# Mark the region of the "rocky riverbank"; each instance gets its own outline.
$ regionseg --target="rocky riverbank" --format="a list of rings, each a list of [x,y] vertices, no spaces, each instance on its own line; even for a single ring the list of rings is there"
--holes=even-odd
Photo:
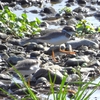
[[[55,86],[55,91],[59,90],[59,85],[61,84],[63,77],[65,74],[68,76],[65,83],[69,85],[69,89],[73,89],[73,90],[77,91],[77,86],[73,83],[79,81],[80,77],[79,72],[78,74],[79,70],[81,74],[81,81],[83,82],[87,82],[96,78],[99,77],[100,71],[100,33],[98,32],[94,34],[89,34],[83,38],[74,36],[69,41],[64,44],[55,47],[54,52],[55,50],[55,55],[58,62],[54,62],[52,59],[51,55],[52,45],[44,43],[41,43],[37,41],[31,42],[25,42],[31,37],[20,38],[16,38],[12,35],[7,34],[0,32],[0,81],[0,88],[10,93],[17,98],[23,98],[27,95],[22,90],[27,91],[25,87],[22,83],[18,77],[14,72],[10,72],[6,71],[11,67],[11,65],[15,66],[20,63],[22,62],[22,66],[25,66],[26,60],[29,60],[29,62],[27,66],[30,66],[31,61],[30,60],[33,59],[39,59],[38,64],[39,62],[39,66],[37,66],[37,68],[31,76],[31,83],[30,83],[32,91],[39,97],[40,94],[47,94],[47,96],[50,92],[50,85],[49,72],[51,76],[52,81],[56,75],[55,83],[54,88]],[[64,6],[73,7],[71,6],[78,5],[78,7],[72,10],[73,11],[69,14],[65,14],[65,13],[60,15],[52,6],[50,7],[42,7],[41,10],[31,10],[30,12],[34,13],[43,17],[40,19],[44,21],[43,22],[40,26],[40,28],[44,28],[45,29],[40,32],[40,36],[41,36],[50,32],[61,30],[64,26],[71,25],[75,26],[76,23],[80,20],[85,18],[89,18],[90,16],[96,19],[97,20],[99,20],[99,8],[100,10],[99,4],[100,4],[99,0],[90,2],[86,0],[80,0],[74,1],[76,0],[71,0],[65,1],[67,0],[62,0],[63,3],[64,1]],[[39,1],[34,1],[28,0],[30,1],[18,0],[11,0],[6,1],[7,0],[1,0],[1,8],[2,10],[5,5],[7,5],[11,7],[11,9],[15,9],[17,4],[22,5],[35,6],[39,7],[40,6],[46,5],[46,1],[49,4],[50,2],[46,0],[45,2]],[[77,53],[73,55],[69,55],[59,52],[59,48],[68,50],[71,48],[70,47]],[[11,98],[0,90],[0,97],[4,100],[11,100]],[[17,83],[21,86],[20,90],[16,85],[14,81],[13,83],[12,77],[15,78],[16,76],[16,83]],[[51,29],[47,26],[50,25],[58,26],[59,28],[53,29],[55,28]],[[95,29],[99,27],[99,21],[97,22],[98,26],[94,26]],[[55,0],[56,4],[58,2]],[[59,1],[60,0],[57,1],[61,2],[61,0]],[[7,3],[2,2],[4,1]],[[15,4],[12,6],[10,5]],[[42,100],[41,97],[40,100]]]

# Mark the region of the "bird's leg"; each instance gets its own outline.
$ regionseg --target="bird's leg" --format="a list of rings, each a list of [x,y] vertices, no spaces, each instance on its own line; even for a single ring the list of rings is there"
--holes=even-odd
[[[30,74],[27,78],[27,83],[28,87],[32,86],[30,84],[31,76]]]
[[[57,62],[57,59],[55,58],[54,47],[56,46],[52,47],[52,58],[54,62]]]
[[[69,51],[63,50],[62,51],[60,47],[60,52],[66,53],[67,54],[71,54],[69,55],[74,54],[76,53],[73,51],[72,52],[72,47],[70,45],[69,47]]]
[[[68,51],[59,49],[61,50],[59,51],[67,54],[75,54],[75,52],[73,51]]]
[[[30,88],[30,78],[28,78],[28,80],[27,84]]]
[[[54,50],[52,50],[52,58],[56,63],[57,61],[57,59],[55,57]]]

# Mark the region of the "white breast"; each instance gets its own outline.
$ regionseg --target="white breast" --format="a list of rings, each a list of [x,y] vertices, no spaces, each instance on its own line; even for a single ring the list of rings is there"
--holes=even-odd
[[[53,38],[49,40],[41,40],[39,41],[44,42],[55,45],[59,45],[65,43],[70,39],[66,38],[66,36],[61,36],[57,38],[55,38],[57,39]]]

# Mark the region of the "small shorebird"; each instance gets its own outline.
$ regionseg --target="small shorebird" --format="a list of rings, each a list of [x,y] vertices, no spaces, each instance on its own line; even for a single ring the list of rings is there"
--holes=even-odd
[[[40,61],[37,59],[23,59],[25,60],[18,61],[18,63],[14,66],[23,76],[28,75],[29,75],[36,72],[40,67]],[[6,71],[15,72],[14,68],[10,68]]]
[[[38,38],[35,38],[38,40],[36,41],[45,42],[49,44],[53,44],[55,47],[55,45],[59,45],[67,42],[75,31],[75,28],[72,26],[65,26],[62,30],[61,32],[53,32],[42,36]],[[59,49],[61,50],[59,51],[69,54],[75,54],[75,52],[71,51],[67,51]],[[52,49],[52,57],[54,61],[56,61],[54,53],[54,49]]]
[[[19,74],[24,76],[23,77],[27,75],[29,76],[28,79],[28,84],[30,87],[30,75],[34,73],[41,68],[40,67],[41,62],[39,58],[37,59],[25,59],[17,62],[17,63],[13,68],[13,65],[11,69],[10,67],[7,71],[8,72],[16,72],[17,74],[21,73]],[[18,72],[17,73],[17,71],[18,71]]]
[[[59,45],[67,42],[70,38],[75,32],[75,28],[72,26],[66,26],[61,30],[63,31],[58,32],[60,31],[54,32],[49,33],[37,38],[36,39],[35,37],[36,41],[42,42],[45,43],[43,42],[50,44],[55,45],[53,46],[58,45]],[[74,54],[76,53],[72,51],[68,51],[62,50],[60,49],[61,52],[69,54]],[[52,57],[54,61],[56,61],[54,53],[54,49],[52,49]],[[27,42],[31,42],[35,40],[33,39],[28,39]]]

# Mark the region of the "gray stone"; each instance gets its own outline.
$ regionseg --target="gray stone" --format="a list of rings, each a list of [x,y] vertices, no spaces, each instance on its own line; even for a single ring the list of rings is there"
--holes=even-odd
[[[87,39],[84,39],[80,40],[72,40],[67,42],[66,45],[68,49],[68,45],[71,45],[73,49],[77,49],[79,47],[83,46],[87,46],[93,48],[99,48],[99,45],[95,42]]]

